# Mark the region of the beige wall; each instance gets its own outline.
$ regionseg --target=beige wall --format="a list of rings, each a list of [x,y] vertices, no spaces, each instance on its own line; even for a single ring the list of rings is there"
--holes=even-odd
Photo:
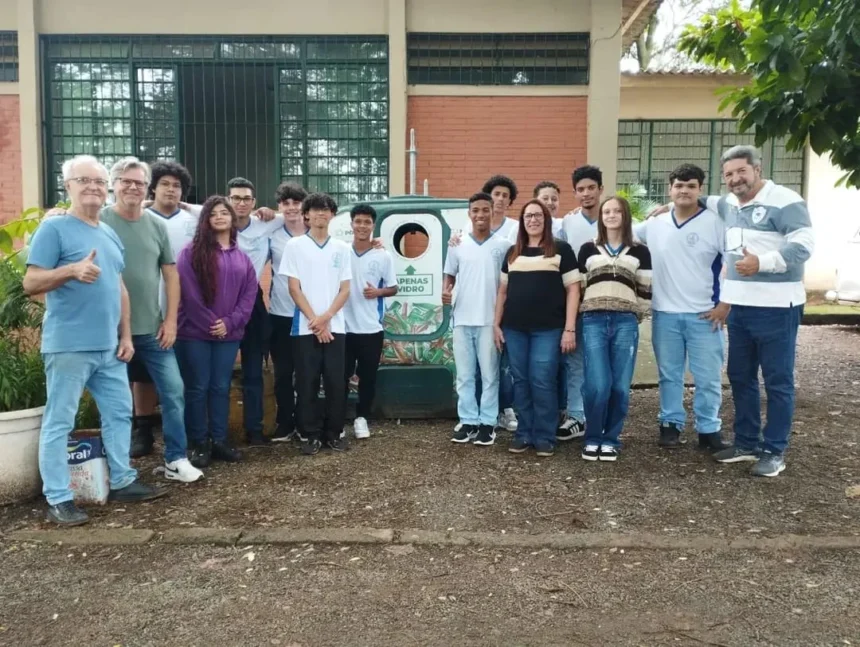
[[[620,0],[591,0],[591,14],[594,24],[591,30],[590,81],[588,98],[587,163],[599,166],[602,170],[604,183],[607,193],[614,193],[617,177],[618,122],[620,111],[620,72],[619,63],[622,51],[621,19],[622,15],[622,5]]]
[[[621,100],[620,119],[698,119],[731,118],[730,109],[722,113],[717,109],[722,98],[715,93],[720,89],[726,87],[737,77],[672,76],[653,76],[647,75],[639,77],[624,75],[621,81]]]
[[[175,34],[326,34],[353,34],[370,35],[387,33],[387,0],[325,0],[245,0],[239,3],[232,0],[149,0],[132,11],[132,5],[119,5],[108,0],[35,0],[37,4],[37,23],[42,33],[66,33],[135,34],[153,32]]]
[[[17,0],[0,0],[0,30],[9,31],[13,31],[17,29]]]
[[[545,32],[589,31],[591,23],[591,0],[532,0],[528,3],[521,0],[407,0],[406,24],[409,31],[424,32],[486,32],[490,33],[523,32]],[[615,0],[601,0],[608,4],[613,4]]]

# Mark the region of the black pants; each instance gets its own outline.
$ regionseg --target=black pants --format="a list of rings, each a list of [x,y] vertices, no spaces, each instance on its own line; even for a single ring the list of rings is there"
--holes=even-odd
[[[274,315],[270,315],[271,330],[270,349],[272,359],[274,366],[274,387],[277,410],[276,422],[279,429],[288,433],[302,429],[301,425],[297,425],[297,409],[295,399],[294,372],[295,368],[293,342],[291,336],[293,318]]]
[[[246,433],[261,433],[263,429],[263,362],[268,352],[269,336],[269,315],[264,302],[262,292],[258,285],[258,294],[251,317],[245,329],[244,336],[240,344],[242,375],[243,401],[243,420]]]
[[[323,443],[338,439],[342,433],[345,420],[346,399],[343,384],[343,378],[345,362],[345,334],[335,334],[332,342],[325,344],[320,343],[313,334],[292,337],[297,387],[299,420],[303,432],[308,439],[319,439]],[[317,397],[321,376],[325,393],[325,408],[324,413],[317,404]]]
[[[375,396],[377,372],[380,362],[384,336],[384,331],[370,334],[362,334],[346,333],[346,365],[345,376],[346,388],[345,392],[348,396],[350,378],[355,374],[359,377],[358,394],[358,402],[356,408],[356,417],[362,417],[369,420],[371,416],[373,401]]]

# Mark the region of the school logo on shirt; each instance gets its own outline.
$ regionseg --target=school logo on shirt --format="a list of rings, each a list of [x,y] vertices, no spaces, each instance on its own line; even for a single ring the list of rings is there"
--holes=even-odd
[[[763,206],[758,206],[753,210],[751,218],[754,224],[759,224],[765,219],[767,209]]]
[[[336,269],[340,269],[342,265],[341,256],[341,254],[337,254],[333,256],[333,268]]]
[[[688,246],[693,247],[699,242],[699,235],[696,233],[691,233],[686,236],[686,241]]]
[[[500,248],[501,247],[497,247],[492,250],[492,254],[494,261],[499,262],[501,262],[505,251]]]
[[[381,274],[381,269],[380,264],[377,260],[372,260],[368,265],[368,269],[370,274],[374,276]]]

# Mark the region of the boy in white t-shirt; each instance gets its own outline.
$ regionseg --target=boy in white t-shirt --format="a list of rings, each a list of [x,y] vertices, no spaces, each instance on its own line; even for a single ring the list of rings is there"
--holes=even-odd
[[[680,447],[686,422],[684,403],[684,373],[688,361],[695,385],[693,408],[699,448],[712,454],[727,448],[721,437],[722,370],[724,355],[723,327],[730,307],[720,301],[720,275],[723,267],[725,224],[718,214],[698,204],[705,177],[704,170],[692,164],[683,164],[670,173],[669,186],[673,209],[634,226],[634,235],[648,246],[653,262],[652,341],[659,372],[660,424],[658,445],[670,449]]]
[[[344,308],[346,327],[346,357],[345,386],[347,395],[350,380],[354,374],[358,376],[358,400],[353,430],[357,439],[369,437],[368,419],[371,415],[375,391],[377,370],[379,366],[384,337],[382,322],[385,310],[384,299],[395,295],[398,289],[393,260],[390,254],[383,249],[374,248],[372,239],[377,215],[373,206],[358,203],[350,212],[351,224],[354,234],[351,263],[352,273],[349,298]]]
[[[560,189],[558,185],[551,181],[544,180],[538,183],[533,190],[533,198],[540,200],[548,209],[552,218],[552,233],[555,238],[563,239],[563,218],[558,215],[560,203]]]
[[[458,285],[458,294],[452,310],[453,327],[453,347],[457,376],[458,412],[460,422],[451,439],[455,443],[473,442],[477,445],[493,445],[496,436],[494,428],[498,418],[499,402],[499,354],[495,346],[493,328],[495,304],[504,256],[511,247],[510,242],[491,230],[492,196],[482,192],[472,196],[469,201],[469,216],[473,226],[472,233],[465,236],[459,245],[449,248],[445,264],[442,300],[445,305],[451,305],[454,285]],[[476,394],[476,369],[479,369],[482,389],[479,403]]]
[[[293,344],[291,334],[296,306],[290,294],[288,277],[276,271],[282,266],[286,246],[293,238],[307,234],[307,230],[302,213],[302,202],[307,196],[307,191],[296,183],[284,182],[276,190],[277,207],[284,219],[284,224],[270,236],[269,253],[273,271],[269,297],[269,308],[271,329],[270,350],[274,368],[274,388],[277,407],[276,422],[277,426],[272,438],[272,442],[286,442],[293,438],[296,433],[303,438],[295,401]]]
[[[345,319],[343,310],[350,293],[352,251],[347,243],[332,239],[329,234],[329,225],[337,210],[336,202],[328,194],[312,193],[302,202],[302,215],[306,217],[309,229],[306,235],[293,238],[286,245],[278,272],[288,277],[289,292],[296,306],[292,327],[293,352],[301,427],[306,436],[301,447],[303,455],[316,455],[323,445],[335,451],[345,451],[348,447],[346,440],[341,438],[345,417],[346,395],[343,382],[345,362]],[[326,401],[324,419],[317,404],[317,394],[322,377]]]

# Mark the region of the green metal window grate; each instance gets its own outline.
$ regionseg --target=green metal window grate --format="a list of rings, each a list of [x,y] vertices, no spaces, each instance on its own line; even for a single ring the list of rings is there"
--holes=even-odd
[[[384,198],[388,191],[388,55],[385,37],[246,38],[228,37],[109,37],[53,36],[44,38],[45,74],[47,203],[51,203],[62,195],[61,164],[78,153],[93,154],[109,165],[124,155],[135,155],[144,160],[176,159],[188,167],[195,181],[189,199],[198,202],[215,193],[222,193],[229,178],[240,175],[254,181],[261,204],[271,204],[276,186],[282,180],[297,181],[310,190],[327,191],[340,202]]]
[[[709,194],[716,195],[724,191],[719,159],[723,151],[738,144],[754,144],[754,136],[750,133],[738,133],[736,120],[621,120],[619,124],[618,155],[618,185],[643,185],[649,199],[662,202],[668,198],[668,174],[681,163],[694,163],[706,171],[706,188]],[[803,194],[804,156],[802,151],[793,152],[786,149],[784,140],[768,141],[762,148],[764,176]]]
[[[13,31],[0,31],[0,82],[17,82],[19,78],[18,53],[18,41],[17,32]]]
[[[587,85],[589,65],[589,33],[515,33],[499,34],[409,33],[407,39],[408,84],[512,85]]]

